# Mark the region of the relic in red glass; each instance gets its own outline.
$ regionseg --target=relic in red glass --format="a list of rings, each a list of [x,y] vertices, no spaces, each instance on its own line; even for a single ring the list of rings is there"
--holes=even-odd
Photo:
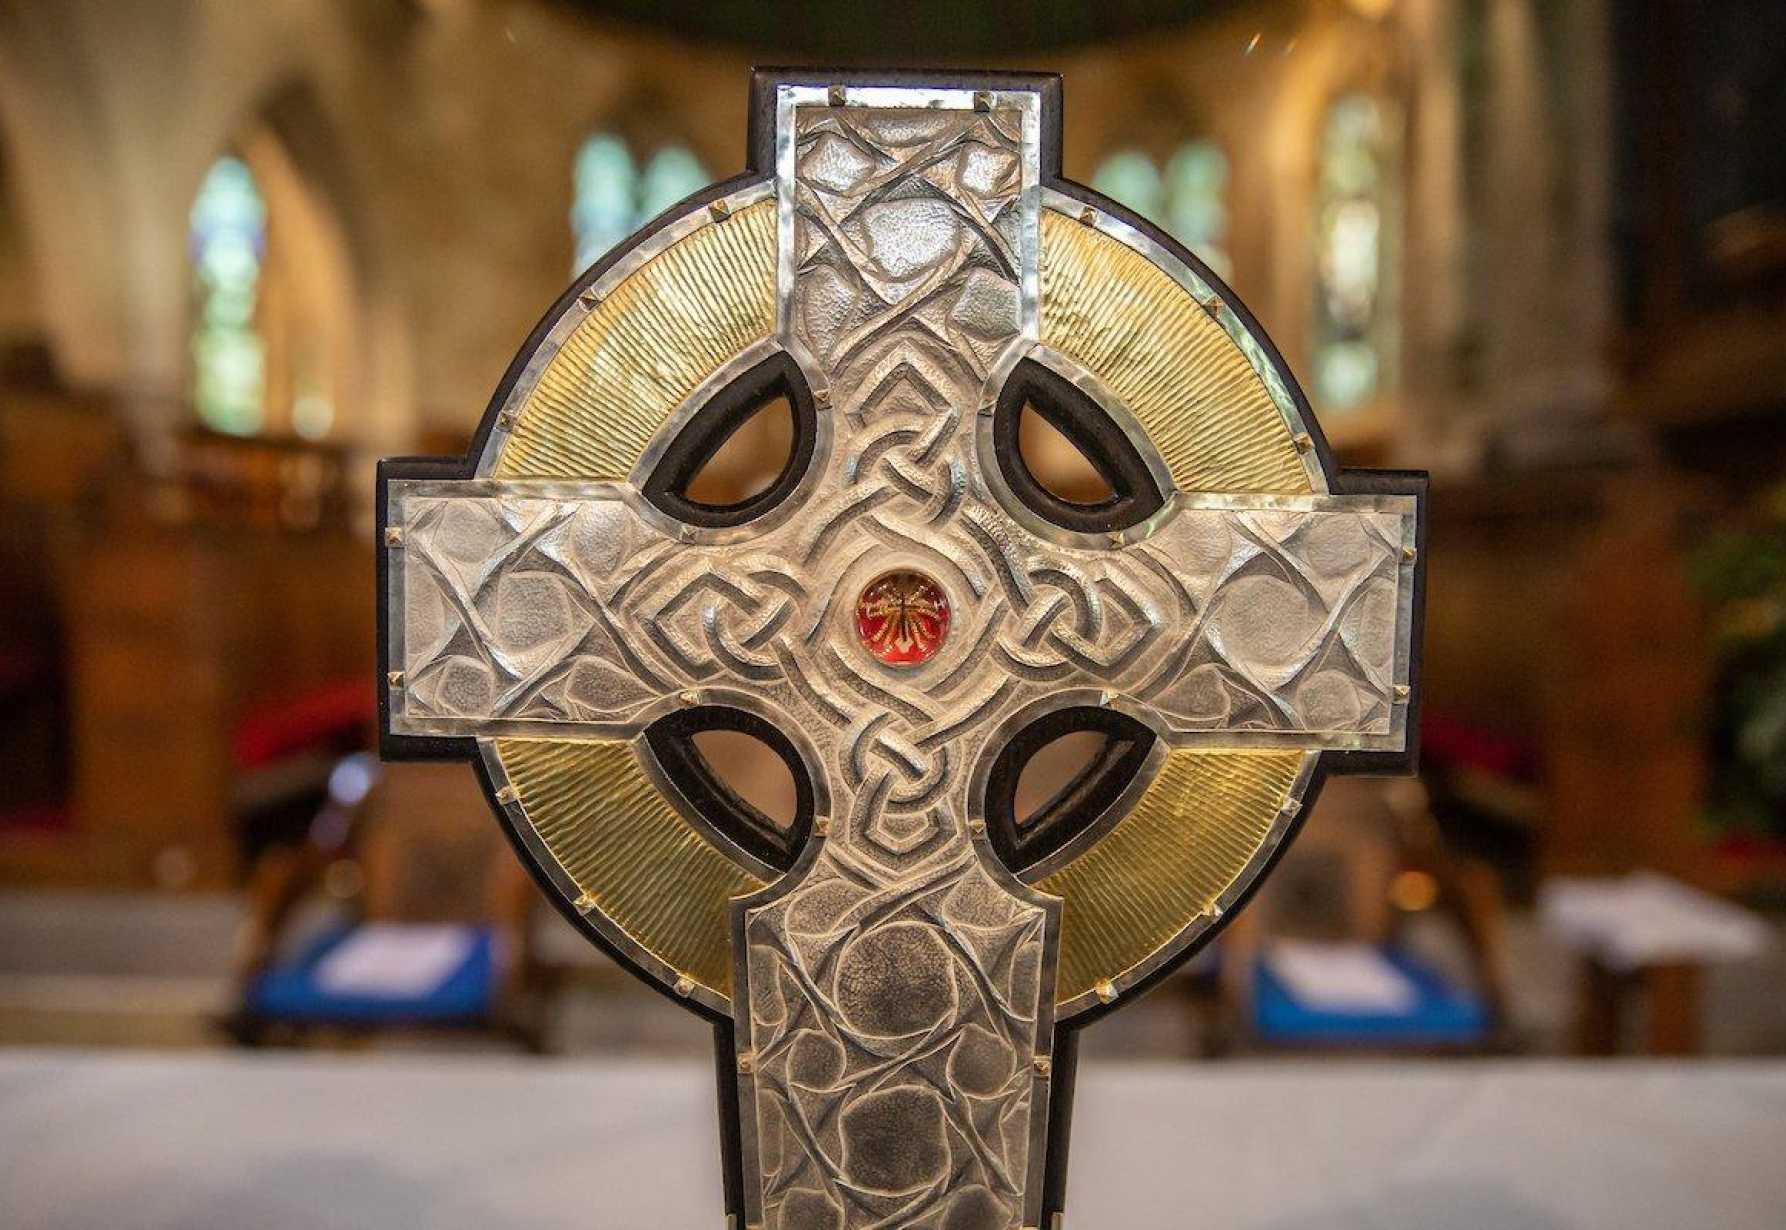
[[[856,626],[865,648],[880,661],[895,666],[919,665],[933,657],[947,636],[951,614],[947,595],[936,582],[918,571],[904,570],[885,573],[866,586],[857,601]]]

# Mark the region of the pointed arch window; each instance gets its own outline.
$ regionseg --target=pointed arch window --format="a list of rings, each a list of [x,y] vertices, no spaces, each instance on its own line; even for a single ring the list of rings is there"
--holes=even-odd
[[[358,308],[352,264],[339,219],[324,196],[300,172],[277,137],[263,127],[248,130],[211,164],[195,193],[189,215],[188,252],[191,273],[190,396],[197,419],[206,428],[231,435],[289,437],[318,441],[344,435],[336,407],[353,404]]]
[[[1191,250],[1220,277],[1227,278],[1233,269],[1227,247],[1228,227],[1227,193],[1230,164],[1221,146],[1211,139],[1192,139],[1181,144],[1162,166],[1144,151],[1132,148],[1115,151],[1104,160],[1093,177],[1092,187],[1160,225]]]
[[[266,243],[266,205],[251,170],[243,160],[227,154],[212,164],[195,197],[189,220],[189,252],[193,275],[196,320],[191,339],[194,408],[207,427],[230,434],[249,435],[261,429],[265,410],[266,374],[265,345],[256,321]]]
[[[1313,385],[1317,400],[1332,410],[1353,410],[1381,396],[1392,385],[1397,327],[1393,272],[1399,244],[1396,184],[1399,174],[1394,126],[1388,104],[1368,94],[1352,93],[1339,96],[1328,108],[1320,134],[1315,190],[1315,290],[1313,310]]]
[[[578,149],[573,166],[573,198],[570,221],[574,244],[573,273],[581,273],[600,256],[662,210],[712,182],[712,178],[697,156],[683,144],[670,144],[659,148],[642,164],[625,138],[615,133],[599,133],[588,137]]]

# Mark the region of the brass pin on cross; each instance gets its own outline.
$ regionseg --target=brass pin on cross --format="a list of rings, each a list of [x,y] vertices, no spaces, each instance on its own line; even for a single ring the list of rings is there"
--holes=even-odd
[[[1060,82],[1048,76],[761,73],[753,81],[751,170],[674,208],[595,265],[548,313],[498,389],[468,459],[381,466],[381,672],[386,755],[472,758],[521,854],[564,911],[620,961],[715,1022],[723,1068],[728,1214],[763,1230],[1001,1229],[1053,1224],[1062,1207],[1073,1032],[1168,973],[1242,902],[1330,771],[1405,769],[1411,756],[1421,584],[1421,475],[1337,472],[1292,377],[1250,316],[1203,266],[1161,232],[1059,175]],[[782,472],[764,491],[727,507],[692,499],[690,484],[731,431],[776,397],[790,405],[795,438]],[[701,757],[692,737],[717,728],[756,736],[781,757],[796,781],[796,814],[780,823],[746,803]],[[1077,445],[1111,489],[1092,505],[1063,500],[1028,470],[1016,441],[1024,412],[1038,412]],[[1016,783],[1031,755],[1064,733],[1101,733],[1104,751],[1051,802],[1018,816]]]

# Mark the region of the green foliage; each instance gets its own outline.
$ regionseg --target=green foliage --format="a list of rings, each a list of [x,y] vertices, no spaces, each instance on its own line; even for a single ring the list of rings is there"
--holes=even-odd
[[[1748,528],[1717,534],[1696,554],[1691,571],[1695,586],[1709,604],[1718,683],[1714,700],[1715,765],[1709,818],[1721,829],[1760,836],[1786,837],[1786,483],[1764,495]]]

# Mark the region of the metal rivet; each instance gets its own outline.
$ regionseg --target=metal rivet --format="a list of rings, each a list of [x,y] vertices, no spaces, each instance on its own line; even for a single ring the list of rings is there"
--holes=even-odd
[[[400,670],[395,670],[387,673],[387,683],[392,688],[400,688],[404,686],[405,680],[404,672]]]
[[[1313,446],[1312,438],[1306,433],[1297,433],[1294,438],[1295,445],[1299,452],[1307,453],[1312,450]]]
[[[1403,684],[1399,684],[1394,686],[1394,692],[1395,698],[1399,701],[1405,701],[1410,697],[1411,693],[1410,686]]]
[[[1411,546],[1404,546],[1401,552],[1401,557],[1404,562],[1412,562],[1417,558],[1417,553],[1415,548]]]
[[[976,112],[989,112],[992,106],[993,98],[991,91],[981,91],[974,92],[973,104]]]
[[[712,201],[708,208],[711,217],[718,222],[725,222],[731,215],[730,205],[723,199]]]
[[[698,703],[699,698],[697,692],[690,690],[683,690],[678,695],[679,700],[686,705],[694,705]]]
[[[1096,219],[1096,213],[1091,207],[1085,206],[1078,215],[1079,222],[1086,226],[1094,226]]]
[[[1225,912],[1224,907],[1217,903],[1212,903],[1206,910],[1207,916],[1212,920],[1220,920],[1223,916]]]
[[[683,542],[693,542],[696,536],[696,532],[693,527],[685,525],[679,528],[678,535],[679,540]]]
[[[677,995],[685,998],[693,994],[695,987],[693,979],[686,975],[681,975],[676,980],[673,987]]]
[[[593,909],[596,905],[596,898],[588,892],[582,892],[574,901],[574,907],[580,912],[586,912]]]
[[[384,532],[384,541],[387,546],[395,547],[402,545],[404,533],[400,527],[392,526],[386,528]]]
[[[967,826],[970,832],[976,835],[983,835],[987,828],[986,821],[981,817],[976,816],[968,819]]]
[[[1052,1066],[1051,1059],[1048,1055],[1038,1055],[1034,1057],[1033,1064],[1035,1070],[1038,1075],[1046,1077],[1051,1073]]]
[[[1113,703],[1115,699],[1115,693],[1106,690],[1099,693],[1099,705],[1106,708],[1110,707]]]
[[[1218,317],[1220,310],[1223,305],[1220,298],[1212,298],[1205,300],[1199,300],[1199,305],[1210,317]]]
[[[600,302],[600,296],[594,287],[584,290],[578,298],[578,303],[587,310],[593,310]]]
[[[830,409],[832,402],[832,395],[828,389],[820,389],[813,392],[813,399],[816,407],[820,409]]]
[[[506,804],[514,802],[518,796],[517,792],[512,785],[505,785],[496,790],[496,799],[501,803]]]
[[[1097,983],[1094,989],[1097,997],[1102,1003],[1109,1004],[1115,1002],[1118,997],[1118,991],[1110,980],[1106,979]]]
[[[499,415],[496,422],[497,429],[507,432],[512,431],[516,425],[516,418],[513,413],[504,411]]]
[[[827,104],[834,107],[843,106],[847,103],[847,93],[845,87],[841,85],[831,85],[827,91]]]
[[[755,1068],[755,1062],[754,1055],[749,1052],[738,1055],[737,1064],[738,1071],[743,1074],[751,1074]]]
[[[1280,810],[1286,817],[1293,817],[1299,813],[1302,808],[1302,803],[1298,800],[1294,799],[1290,799],[1285,802]]]
[[[812,827],[813,833],[821,838],[830,835],[832,824],[830,817],[821,816],[814,819]]]

